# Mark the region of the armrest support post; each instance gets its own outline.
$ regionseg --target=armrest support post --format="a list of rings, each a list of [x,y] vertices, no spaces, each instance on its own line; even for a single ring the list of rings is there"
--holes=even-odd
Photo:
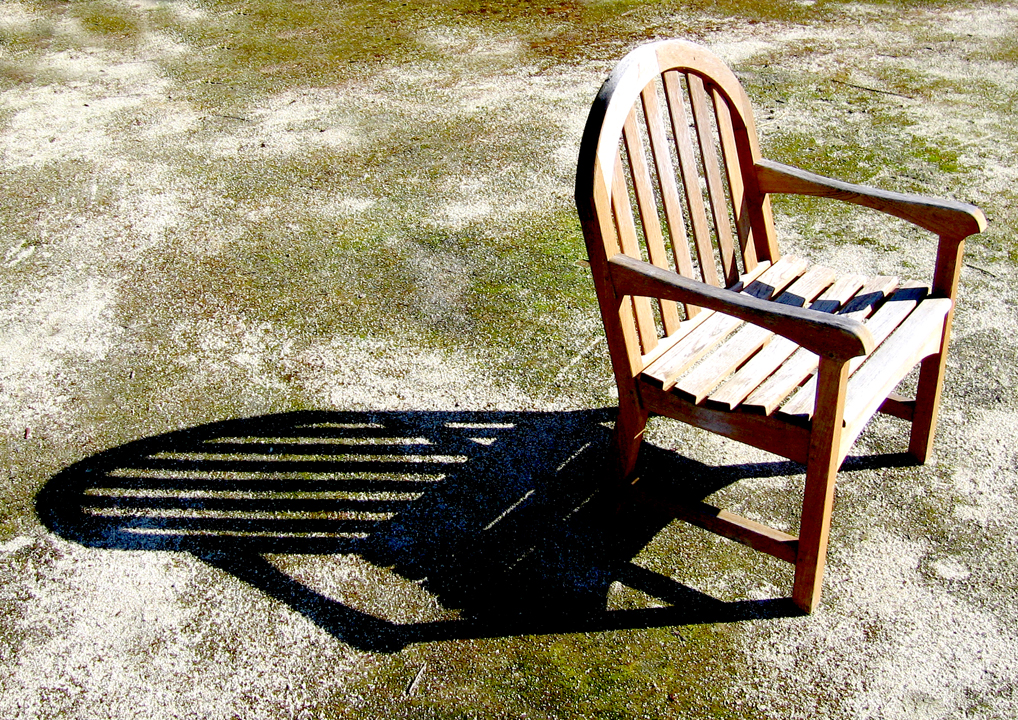
[[[965,239],[954,239],[947,236],[941,236],[938,248],[932,288],[932,295],[938,297],[947,297],[954,300],[956,296],[963,259]]]

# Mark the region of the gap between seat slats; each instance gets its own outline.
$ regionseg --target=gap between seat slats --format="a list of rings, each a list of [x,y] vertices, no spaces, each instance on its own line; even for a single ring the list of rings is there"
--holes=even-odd
[[[878,348],[870,355],[851,358],[849,365],[851,376],[871,358],[875,356],[884,342],[912,313],[928,294],[928,288],[923,284],[913,281],[908,281],[888,297],[881,307],[865,323],[873,336]],[[810,421],[814,412],[816,385],[815,374],[791,396],[787,403],[778,409],[778,413],[788,418],[800,421]],[[917,335],[911,339],[912,345],[918,345],[917,340],[922,337]],[[912,326],[913,331],[921,328]]]
[[[783,363],[744,399],[740,406],[745,411],[769,415],[793,392],[818,369],[819,356],[792,343],[793,351]],[[865,280],[862,286],[844,305],[839,314],[862,321],[871,314],[877,305],[892,291],[897,287],[898,277],[878,276]],[[833,312],[837,307],[818,308]],[[833,305],[834,299],[830,298],[826,301]]]
[[[860,403],[873,405],[873,412],[883,399],[920,359],[935,351],[938,347],[926,348],[931,342],[939,341],[945,318],[951,309],[951,301],[944,298],[925,299],[930,289],[918,282],[908,282],[890,297],[881,309],[866,324],[878,346],[870,354],[852,358],[849,367],[849,395],[846,400],[845,423],[850,425],[862,410]],[[815,399],[816,379],[814,375],[777,411],[787,418],[801,422],[812,419]],[[882,387],[892,376],[897,378],[886,390]],[[865,387],[864,383],[876,384],[876,387]]]
[[[721,313],[715,313],[700,324],[666,352],[644,369],[643,375],[659,384],[663,389],[669,389],[680,375],[739,326],[743,321]],[[769,267],[755,280],[745,287],[743,292],[765,300],[783,290],[806,271],[807,262],[794,256],[785,256]]]
[[[773,332],[749,323],[743,323],[736,332],[724,341],[718,350],[709,355],[676,382],[674,389],[679,395],[697,403],[701,402],[711,390],[775,337]],[[812,300],[834,281],[835,275],[833,270],[820,266],[814,266],[808,270],[787,289],[776,298],[773,302],[800,307]]]
[[[653,362],[665,354],[693,330],[713,315],[714,311],[701,308],[694,308],[700,311],[695,316],[681,322],[678,330],[670,335],[662,338],[652,351],[644,354],[642,358],[642,363],[645,368],[650,366]],[[755,280],[772,265],[769,261],[761,261],[751,270],[743,274],[737,283],[727,289],[736,292],[740,292]]]
[[[710,394],[706,400],[708,405],[719,409],[730,410],[734,409],[793,355],[799,347],[795,342],[780,336],[774,336],[769,343],[758,352],[725,382]],[[831,313],[835,312],[848,302],[865,283],[866,277],[849,273],[839,278],[815,301],[810,305],[810,309]]]
[[[645,375],[688,400],[720,409],[733,410],[745,399],[742,409],[770,414],[787,398],[792,397],[779,412],[787,419],[807,423],[812,414],[815,383],[813,376],[819,364],[819,357],[788,340],[755,326],[716,312],[710,323],[704,322],[645,371]],[[850,274],[832,282],[832,272],[824,268],[812,268],[795,281],[777,300],[801,305],[819,294],[811,309],[840,314],[865,321],[878,346],[897,328],[928,293],[927,286],[910,281],[897,288],[898,278],[881,276],[870,278]],[[851,360],[850,372],[857,370],[867,358],[863,356]],[[764,273],[757,282],[763,283],[775,277]]]

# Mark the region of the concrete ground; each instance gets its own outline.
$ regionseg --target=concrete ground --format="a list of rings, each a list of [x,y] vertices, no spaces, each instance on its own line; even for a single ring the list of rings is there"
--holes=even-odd
[[[1015,273],[1018,262],[1018,3],[507,2],[23,1],[0,5],[0,428],[0,718],[345,718],[349,717],[1006,718],[1018,716],[1018,508]],[[606,526],[594,512],[612,418],[613,386],[571,197],[576,150],[588,106],[611,66],[638,42],[672,35],[706,42],[733,65],[756,104],[765,155],[844,179],[976,202],[990,218],[989,231],[969,241],[935,456],[922,468],[901,461],[906,431],[896,419],[875,419],[840,473],[824,602],[809,618],[789,610],[790,567],[636,506]],[[653,424],[644,460],[654,492],[695,492],[740,513],[794,531],[802,469],[777,458],[667,422]],[[865,211],[783,199],[775,203],[783,246],[834,266],[929,278],[934,239]]]

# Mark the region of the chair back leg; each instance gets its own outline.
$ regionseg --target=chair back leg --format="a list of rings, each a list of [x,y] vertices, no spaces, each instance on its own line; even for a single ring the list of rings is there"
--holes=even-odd
[[[954,313],[953,308],[945,316],[939,352],[922,360],[920,368],[920,374],[917,386],[908,453],[924,464],[931,452],[938,417],[939,405],[946,365],[947,353]],[[948,236],[941,236],[940,240],[932,290],[935,295],[956,299],[965,243],[963,239],[950,240]]]
[[[648,418],[648,413],[640,403],[631,401],[627,402],[625,396],[620,393],[619,409],[613,435],[613,455],[615,459],[615,483],[624,484],[631,480],[635,470],[639,452]]]

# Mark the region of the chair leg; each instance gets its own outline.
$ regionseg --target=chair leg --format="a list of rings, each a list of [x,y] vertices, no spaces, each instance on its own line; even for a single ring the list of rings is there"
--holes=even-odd
[[[836,474],[840,464],[839,459],[846,389],[849,369],[848,363],[823,358],[820,363],[815,411],[811,435],[792,598],[794,603],[805,612],[811,613],[819,602],[825,565],[833,504]]]
[[[916,403],[912,421],[909,448],[908,452],[920,463],[925,463],[931,453],[937,422],[947,354],[942,349],[941,353],[928,357],[921,363],[919,379],[916,394]]]
[[[624,400],[625,396],[621,394],[618,415],[615,425],[613,437],[613,447],[616,466],[616,481],[623,483],[631,479],[636,467],[639,451],[648,417],[647,411],[636,402]]]
[[[815,459],[811,458],[807,469],[806,486],[796,562],[792,598],[794,603],[806,613],[811,613],[819,603],[825,566],[837,469],[823,457]]]

